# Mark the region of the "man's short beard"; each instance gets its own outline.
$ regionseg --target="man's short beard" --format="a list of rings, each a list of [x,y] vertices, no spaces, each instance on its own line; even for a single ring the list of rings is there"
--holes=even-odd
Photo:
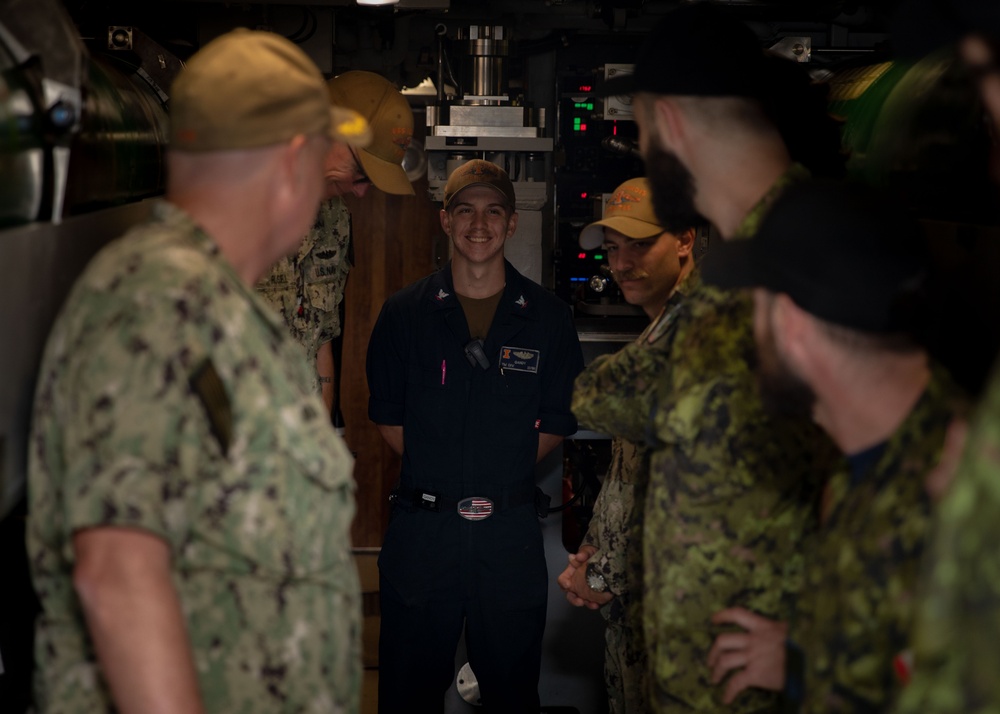
[[[662,227],[671,233],[679,234],[692,227],[701,224],[704,220],[695,207],[694,200],[695,189],[693,176],[674,153],[665,150],[654,137],[645,157],[646,174],[651,184],[654,210]]]
[[[758,381],[763,405],[768,414],[811,419],[816,398],[815,393],[807,384],[790,372],[786,371],[769,371],[759,370],[758,375]]]

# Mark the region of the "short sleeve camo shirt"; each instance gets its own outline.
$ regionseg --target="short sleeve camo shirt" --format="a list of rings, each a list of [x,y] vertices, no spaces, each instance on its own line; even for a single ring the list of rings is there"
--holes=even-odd
[[[100,526],[141,528],[158,536],[168,545],[207,712],[355,712],[358,708],[360,600],[359,585],[349,546],[354,505],[351,456],[328,422],[318,395],[309,391],[310,371],[278,319],[219,255],[215,244],[176,207],[160,202],[151,219],[103,250],[77,282],[49,339],[39,377],[30,450],[28,547],[34,583],[43,607],[36,635],[36,702],[39,712],[100,712],[112,710],[72,584],[74,530]]]

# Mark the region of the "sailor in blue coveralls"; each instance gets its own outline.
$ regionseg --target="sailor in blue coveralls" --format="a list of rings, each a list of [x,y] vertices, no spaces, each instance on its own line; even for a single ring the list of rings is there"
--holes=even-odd
[[[574,379],[582,368],[582,354],[568,306],[520,274],[504,259],[503,247],[518,225],[513,188],[507,174],[490,162],[474,160],[453,171],[446,186],[441,222],[454,247],[452,261],[439,271],[388,298],[372,333],[368,351],[369,415],[390,445],[402,455],[402,470],[380,558],[381,628],[379,651],[379,711],[383,714],[442,712],[445,693],[453,677],[456,648],[465,625],[467,651],[486,711],[513,714],[539,711],[538,684],[547,592],[547,573],[536,506],[534,464],[577,428],[569,407]]]

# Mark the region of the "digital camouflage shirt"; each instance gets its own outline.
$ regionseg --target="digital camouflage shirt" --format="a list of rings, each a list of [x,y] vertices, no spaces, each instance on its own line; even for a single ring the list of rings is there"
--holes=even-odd
[[[594,506],[594,511],[584,542],[597,548],[590,560],[603,575],[615,598],[600,609],[609,624],[606,636],[605,674],[611,714],[646,711],[647,690],[647,658],[641,635],[641,620],[637,606],[641,583],[639,564],[641,557],[641,518],[647,471],[645,445],[614,436],[612,440],[612,459]],[[581,425],[592,428],[600,422],[602,410],[608,401],[619,402],[614,411],[629,409],[615,380],[622,362],[628,365],[631,351],[665,350],[670,343],[677,309],[685,297],[699,282],[697,269],[693,268],[672,293],[660,314],[634,342],[619,353],[599,356],[576,380],[573,398],[573,410]],[[641,402],[633,401],[633,408],[643,409]]]
[[[770,618],[787,619],[801,581],[800,539],[813,520],[819,480],[836,468],[835,450],[829,439],[810,423],[772,418],[763,410],[753,370],[752,302],[748,294],[701,285],[682,306],[670,364],[655,387],[658,399],[652,420],[657,446],[651,451],[649,485],[643,525],[644,623],[652,673],[653,711],[720,711],[722,688],[711,684],[706,660],[713,641],[725,629],[710,624],[713,613],[738,605]],[[767,711],[776,706],[777,696],[760,690],[745,691],[727,711],[750,712]]]
[[[859,480],[846,470],[831,478],[826,494],[824,523],[807,548],[806,579],[789,636],[804,652],[803,713],[887,712],[901,689],[911,656],[910,648],[919,568],[928,538],[932,504],[925,486],[927,475],[939,462],[945,433],[960,403],[958,390],[941,368],[934,366],[927,389],[886,444],[884,452]]]
[[[833,471],[838,462],[832,443],[813,425],[771,418],[763,412],[754,374],[755,352],[752,330],[752,303],[749,294],[700,285],[683,302],[676,318],[676,334],[666,351],[633,352],[617,373],[622,397],[638,397],[628,410],[610,410],[597,428],[651,445],[648,493],[645,501],[642,536],[644,593],[642,607],[645,641],[650,660],[652,710],[657,711],[721,711],[722,688],[711,684],[706,659],[713,640],[724,630],[710,624],[714,612],[739,605],[768,617],[786,619],[801,580],[800,537],[811,521],[818,480]],[[746,218],[738,235],[751,236],[770,205],[785,187],[807,175],[800,166],[791,167]],[[759,691],[744,692],[727,711],[755,712],[777,707],[777,696]]]
[[[297,255],[279,260],[268,274],[257,283],[256,290],[281,314],[290,333],[306,350],[312,372],[315,391],[321,391],[315,366],[319,347],[341,335],[340,306],[343,300],[347,277],[352,266],[347,258],[351,234],[351,217],[346,205],[339,196],[322,203],[314,225],[304,238]]]
[[[39,713],[113,711],[73,585],[74,530],[101,526],[137,528],[159,536],[168,547],[206,712],[356,712],[360,703],[360,593],[350,547],[350,526],[354,511],[351,456],[329,423],[318,395],[309,389],[311,376],[300,349],[265,303],[239,280],[214,243],[178,208],[159,202],[151,219],[101,251],[77,282],[51,334],[40,371],[30,448],[28,548],[34,581],[43,609],[36,629],[36,702]]]
[[[1000,544],[1000,372],[995,372],[970,425],[967,442],[951,488],[938,506],[918,595],[914,638],[914,670],[912,683],[904,689],[897,711],[902,714],[998,714],[1000,708]]]
[[[589,560],[600,569],[612,593],[621,597],[630,591],[628,563],[636,489],[646,482],[645,443],[630,441],[612,433],[612,459],[594,506],[594,512],[583,542],[598,549]],[[621,366],[630,364],[630,351],[665,350],[669,345],[677,309],[686,295],[700,283],[696,267],[685,278],[672,293],[662,312],[628,348],[617,353],[599,356],[578,376],[573,393],[572,409],[580,424],[587,428],[599,428],[607,401],[617,402],[616,411],[632,409],[649,411],[649,404],[640,400],[648,397],[646,393],[629,397],[622,394],[616,381]]]

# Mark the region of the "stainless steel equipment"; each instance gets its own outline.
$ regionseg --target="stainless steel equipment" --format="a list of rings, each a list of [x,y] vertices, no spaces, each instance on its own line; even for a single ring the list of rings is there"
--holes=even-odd
[[[32,387],[45,336],[71,284],[94,251],[146,214],[148,207],[138,201],[162,193],[166,136],[166,88],[182,63],[136,28],[109,28],[105,52],[90,53],[79,38],[77,29],[58,0],[6,0],[0,24],[0,171],[5,179],[0,185],[0,326],[6,340],[0,363],[5,379],[0,390],[0,519],[23,497]]]
[[[453,48],[457,53],[458,76],[445,70],[453,66],[445,48],[445,29],[439,26],[438,103],[427,108],[428,134],[425,141],[427,154],[429,190],[432,200],[441,201],[448,176],[455,168],[472,159],[485,159],[503,168],[513,182],[520,217],[518,231],[507,244],[507,256],[520,271],[537,282],[546,284],[543,267],[547,264],[551,243],[542,237],[551,222],[552,159],[553,139],[545,136],[545,110],[528,107],[521,96],[511,96],[508,86],[509,30],[502,26],[473,25],[460,28]],[[454,92],[448,93],[444,85],[452,80]]]

